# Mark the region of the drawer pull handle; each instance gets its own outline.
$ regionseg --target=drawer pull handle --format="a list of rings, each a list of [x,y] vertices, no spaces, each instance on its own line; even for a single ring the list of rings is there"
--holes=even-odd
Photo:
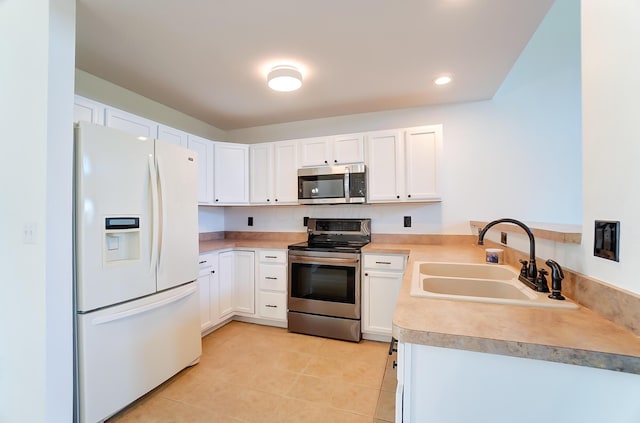
[[[207,260],[202,260],[204,261],[199,261],[199,264],[202,264],[207,263]]]
[[[274,259],[278,258],[276,257],[278,256],[265,256],[265,258]]]
[[[273,305],[267,304],[264,306],[271,308],[277,308],[277,305]]]
[[[392,263],[390,262],[376,261],[376,264],[382,264],[389,265]]]
[[[277,277],[265,277],[265,279],[270,280],[277,280]]]

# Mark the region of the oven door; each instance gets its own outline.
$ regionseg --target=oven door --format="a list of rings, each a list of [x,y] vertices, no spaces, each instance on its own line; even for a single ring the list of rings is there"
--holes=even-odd
[[[289,288],[288,307],[290,311],[354,319],[360,319],[360,255],[347,253],[332,253],[297,251],[289,251]]]

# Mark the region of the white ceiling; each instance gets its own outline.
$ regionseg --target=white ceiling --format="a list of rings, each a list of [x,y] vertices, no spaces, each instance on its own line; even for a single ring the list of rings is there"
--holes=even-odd
[[[224,130],[301,120],[401,108],[488,99],[493,96],[553,2],[548,0],[140,0],[77,0],[77,32],[76,67]],[[281,62],[301,65],[304,83],[299,91],[279,94],[266,87],[267,66]],[[447,86],[434,86],[432,79],[442,73],[454,74],[454,82]]]

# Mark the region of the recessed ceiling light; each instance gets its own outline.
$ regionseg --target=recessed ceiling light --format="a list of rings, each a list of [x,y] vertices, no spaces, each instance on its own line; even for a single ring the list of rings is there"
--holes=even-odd
[[[288,65],[280,65],[272,68],[267,76],[268,86],[272,89],[278,91],[287,92],[296,90],[300,88],[302,84],[302,75],[296,67]]]
[[[448,75],[443,75],[434,79],[434,83],[437,85],[444,85],[448,84],[452,81],[452,77]]]

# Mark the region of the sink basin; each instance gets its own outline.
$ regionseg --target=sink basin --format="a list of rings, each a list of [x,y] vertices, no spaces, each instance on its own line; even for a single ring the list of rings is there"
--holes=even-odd
[[[528,300],[535,299],[535,294],[527,292],[512,284],[507,281],[458,278],[426,277],[422,279],[422,286],[423,290],[432,293],[453,296],[460,296],[483,297],[510,300]]]
[[[420,273],[434,276],[438,276],[462,278],[487,279],[496,280],[511,280],[518,277],[518,272],[516,272],[509,267],[492,264],[449,263],[439,262],[424,262],[420,264]]]
[[[569,300],[561,301],[548,298],[548,294],[534,291],[518,280],[519,272],[511,267],[503,265],[487,264],[457,263],[415,262],[413,272],[413,277],[410,295],[416,297],[435,298],[453,300],[540,307],[574,309],[579,307]]]

